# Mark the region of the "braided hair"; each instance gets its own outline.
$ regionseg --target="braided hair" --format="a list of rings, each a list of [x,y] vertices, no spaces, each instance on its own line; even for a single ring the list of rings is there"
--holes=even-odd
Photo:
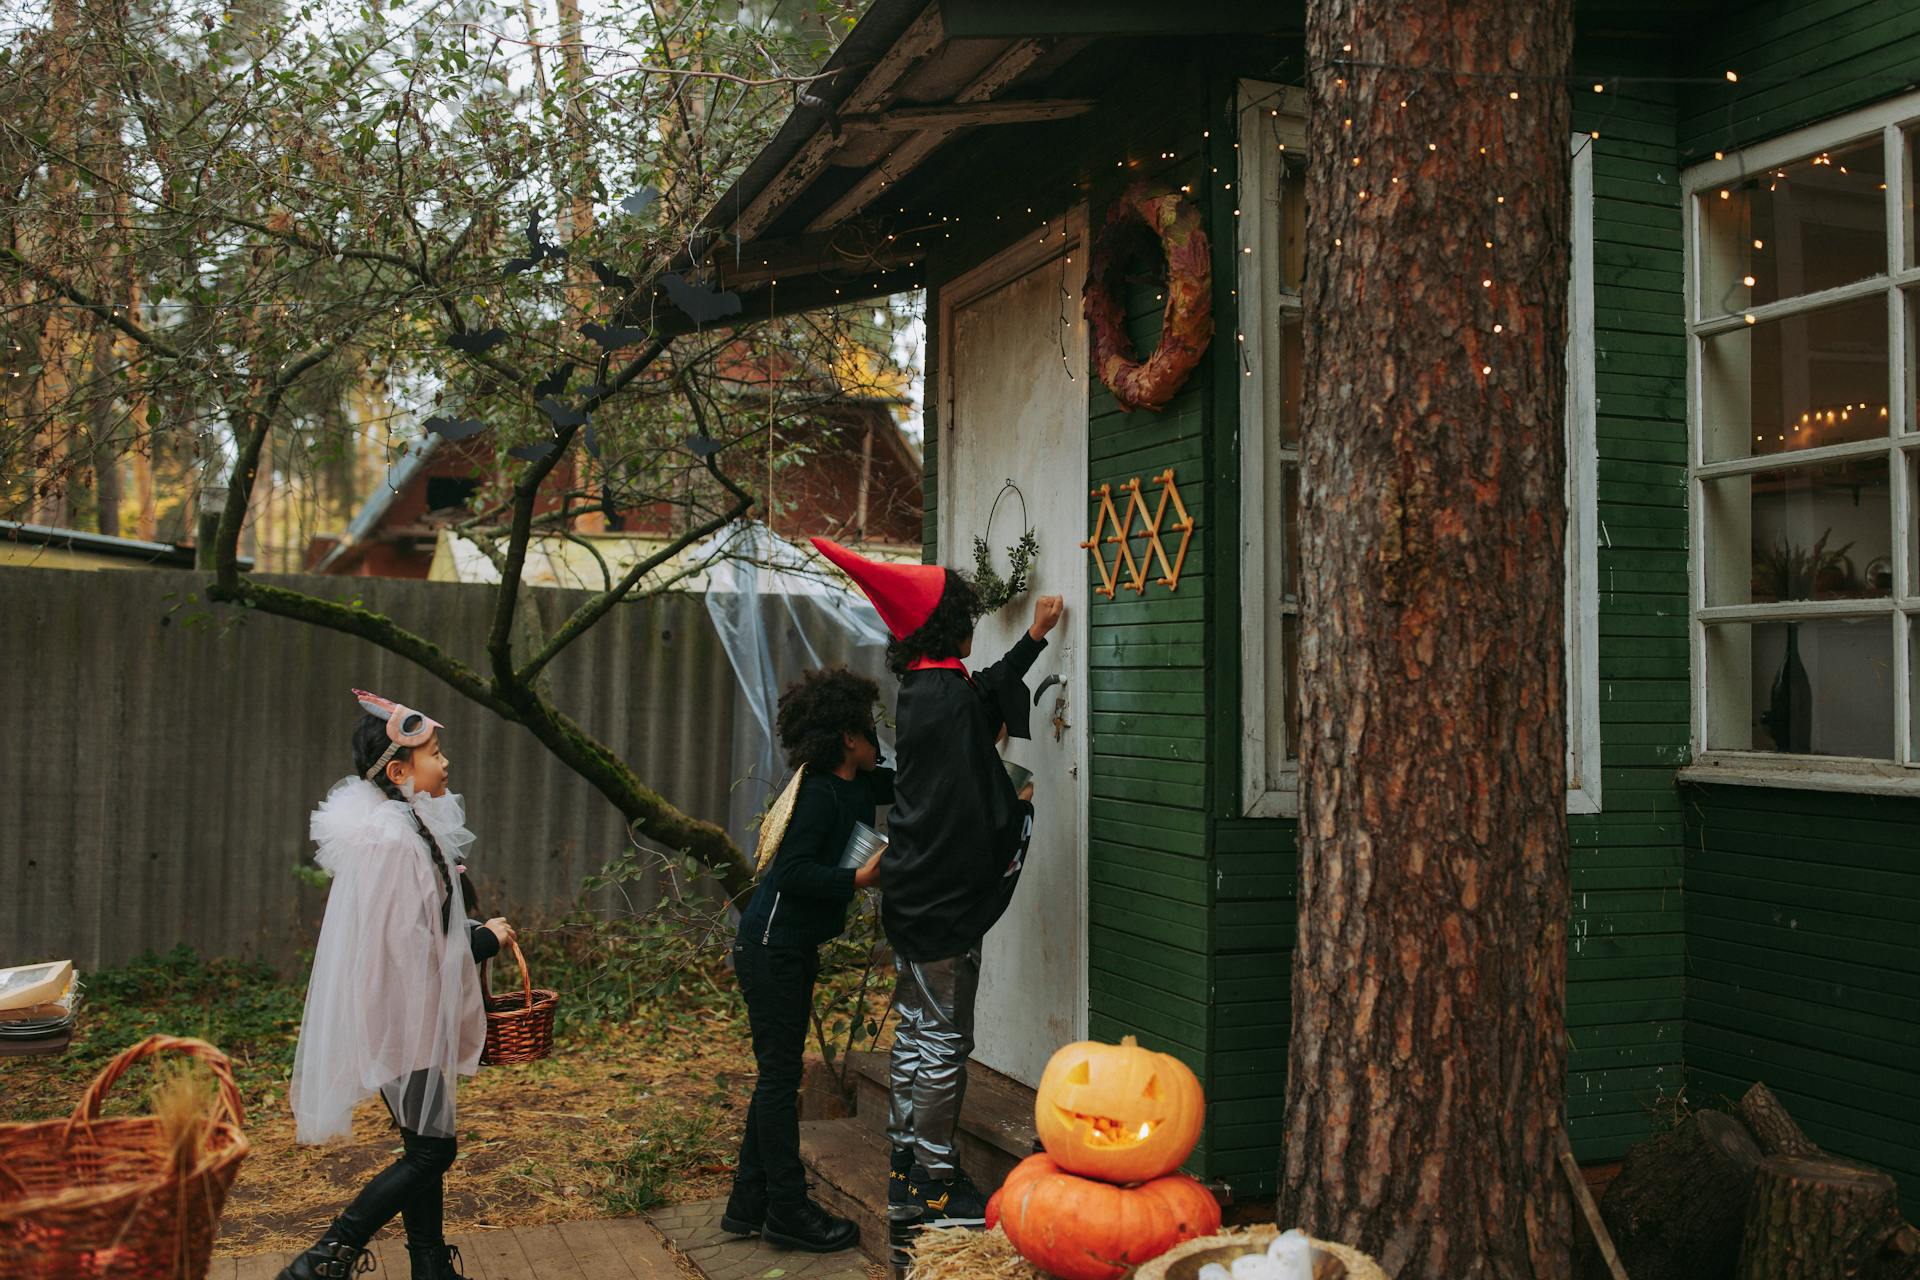
[[[372,714],[364,714],[354,727],[352,738],[352,752],[355,772],[364,778],[390,746],[386,719]],[[441,918],[443,930],[449,927],[453,892],[453,887],[443,854],[432,833],[409,803],[408,812],[428,848],[430,860],[440,881],[443,894]],[[400,787],[390,779],[383,768],[368,779],[391,799],[407,803],[407,797]],[[470,913],[476,910],[475,892],[464,876],[459,878],[464,910]],[[398,761],[409,761],[413,749],[401,745],[391,758]]]

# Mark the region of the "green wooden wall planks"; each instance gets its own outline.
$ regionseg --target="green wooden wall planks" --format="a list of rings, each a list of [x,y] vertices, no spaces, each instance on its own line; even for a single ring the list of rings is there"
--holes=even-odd
[[[1708,28],[1686,70],[1701,81],[1683,94],[1680,138],[1683,157],[1689,163],[1771,137],[1899,93],[1920,83],[1920,9],[1907,0],[1771,0],[1747,6],[1738,19]],[[1741,78],[1735,83],[1724,82],[1723,73],[1731,69]]]

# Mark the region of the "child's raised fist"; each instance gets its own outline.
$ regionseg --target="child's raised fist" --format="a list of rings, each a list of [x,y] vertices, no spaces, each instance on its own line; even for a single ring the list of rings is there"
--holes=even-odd
[[[1043,639],[1060,621],[1064,612],[1064,605],[1062,597],[1055,595],[1041,596],[1035,601],[1033,622],[1028,633],[1035,640]]]

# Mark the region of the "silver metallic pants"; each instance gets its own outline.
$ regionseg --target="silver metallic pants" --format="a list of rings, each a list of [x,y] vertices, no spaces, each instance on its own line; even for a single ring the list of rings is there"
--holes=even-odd
[[[923,964],[896,958],[895,1007],[899,1020],[891,1053],[889,1137],[895,1146],[913,1149],[916,1161],[936,1178],[949,1179],[956,1168],[955,1139],[966,1083],[966,1064],[974,1045],[974,1011],[982,954],[977,946],[963,956]]]

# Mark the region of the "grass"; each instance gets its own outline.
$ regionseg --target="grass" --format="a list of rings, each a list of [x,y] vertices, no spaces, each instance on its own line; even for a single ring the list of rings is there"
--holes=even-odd
[[[462,1084],[459,1101],[460,1155],[446,1185],[449,1231],[576,1220],[724,1193],[755,1075],[743,1008],[732,980],[709,949],[668,984],[635,983],[636,999],[623,1006],[597,989],[597,1020],[562,1023],[553,1058],[529,1065],[485,1068]],[[230,1196],[215,1251],[224,1255],[290,1249],[309,1242],[370,1177],[398,1154],[398,1137],[377,1098],[361,1105],[350,1142],[322,1148],[296,1146],[285,1092],[304,999],[303,981],[285,982],[264,965],[204,960],[184,948],[85,976],[88,999],[73,1046],[61,1057],[0,1059],[0,1119],[18,1121],[66,1116],[100,1068],[120,1050],[155,1031],[205,1037],[231,1057],[247,1111],[245,1127],[253,1146]],[[123,1078],[108,1099],[108,1113],[146,1112],[160,1067],[140,1066]],[[566,993],[587,975],[558,965],[535,978]],[[535,961],[559,949],[522,936]]]

